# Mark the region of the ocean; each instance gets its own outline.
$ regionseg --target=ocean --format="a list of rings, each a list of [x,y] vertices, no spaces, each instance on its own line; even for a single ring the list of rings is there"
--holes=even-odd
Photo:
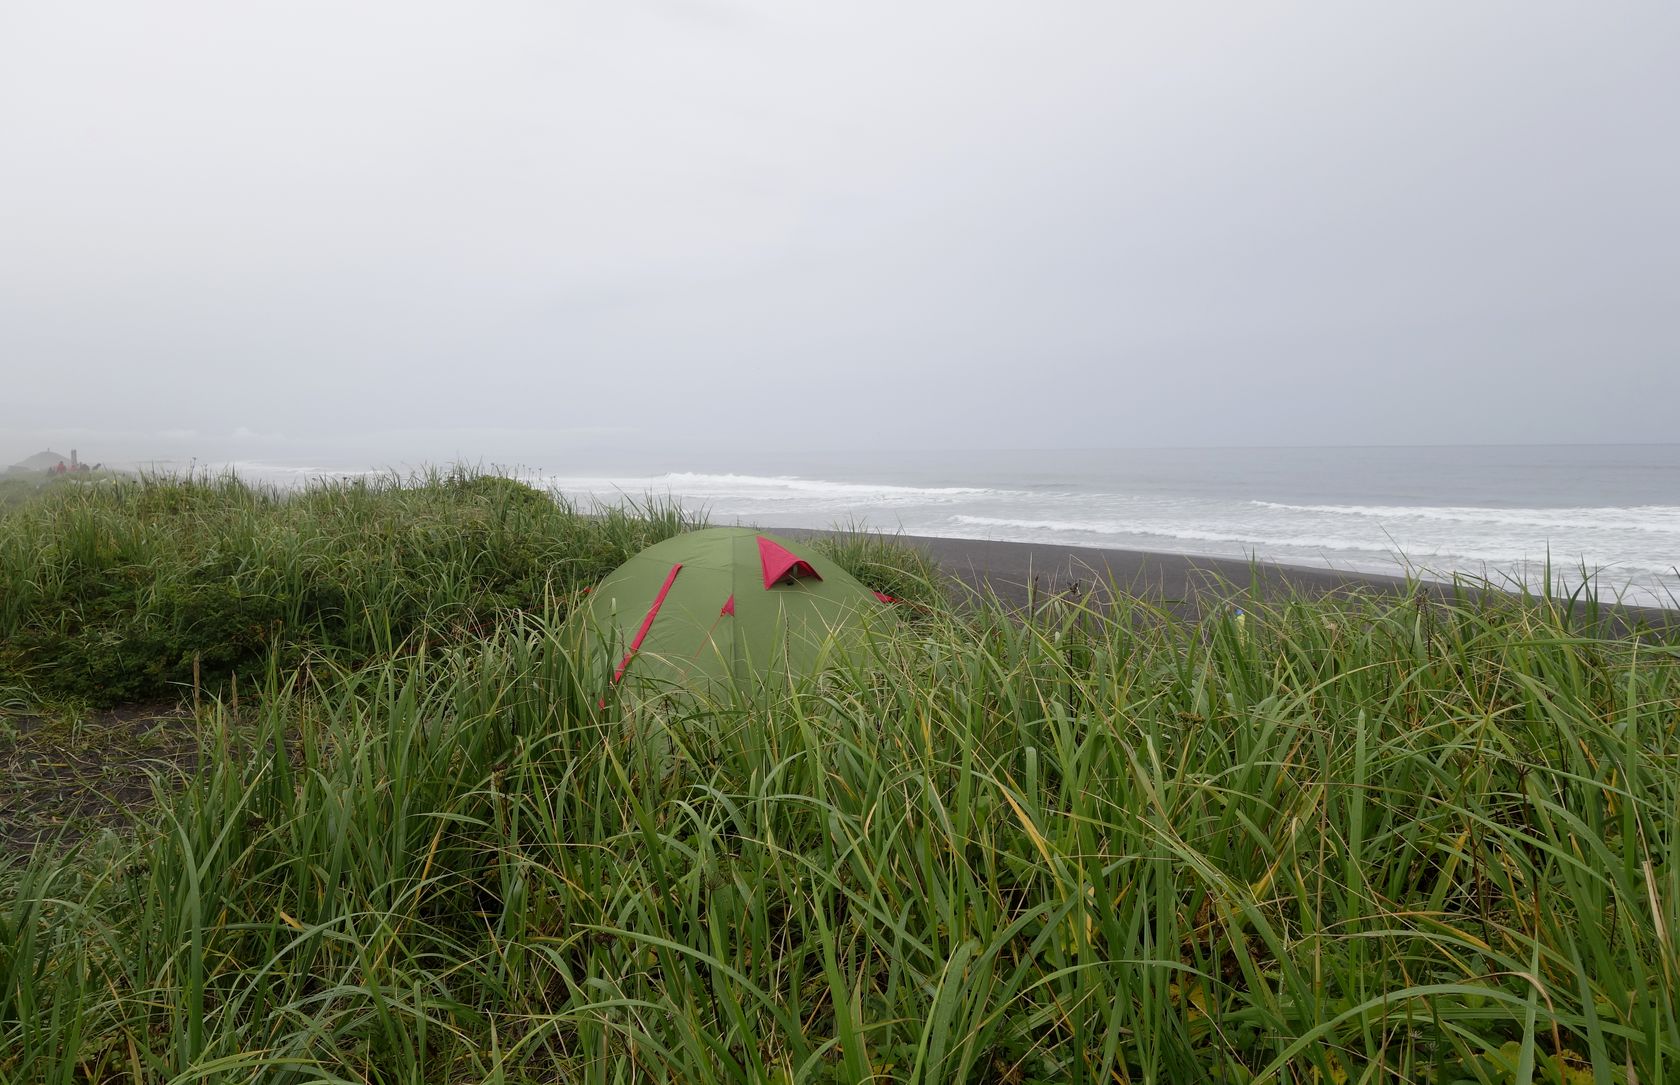
[[[1602,598],[1680,607],[1680,444],[1648,445],[1158,449],[1057,451],[919,452],[785,456],[674,456],[579,470],[530,470],[525,477],[585,504],[663,497],[708,514],[712,523],[821,528],[852,525],[908,534],[1259,559],[1352,571],[1448,578],[1460,572],[1502,584],[1540,586],[1549,567],[1554,586],[1569,590],[1590,579]],[[309,469],[241,465],[244,473],[277,478],[306,474]]]

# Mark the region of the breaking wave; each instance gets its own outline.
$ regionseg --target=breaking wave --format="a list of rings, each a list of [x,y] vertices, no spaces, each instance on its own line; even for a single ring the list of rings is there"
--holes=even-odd
[[[638,494],[652,492],[699,498],[725,497],[756,501],[890,500],[899,503],[927,502],[932,503],[963,499],[1010,496],[1012,491],[966,486],[914,486],[886,483],[844,482],[795,476],[771,476],[678,472],[644,477],[548,477],[542,481],[563,491],[605,495],[623,493]]]
[[[805,478],[798,476],[762,476],[730,474],[673,473],[660,477],[674,487],[688,485],[753,488],[758,489],[786,489],[798,492],[829,495],[844,495],[886,493],[922,496],[982,495],[1001,494],[1008,492],[979,487],[957,486],[923,487],[864,482],[854,483]]]
[[[1680,506],[1661,505],[1559,508],[1499,508],[1475,506],[1394,506],[1340,505],[1300,505],[1256,500],[1249,503],[1256,507],[1285,512],[1354,517],[1381,520],[1417,520],[1461,524],[1490,524],[1502,526],[1602,530],[1607,529],[1680,534]]]
[[[1547,560],[1545,541],[1521,537],[1480,536],[1418,539],[1402,545],[1381,536],[1326,533],[1293,533],[1286,530],[1233,526],[1226,530],[1200,523],[1144,519],[1125,521],[1014,518],[959,514],[949,519],[957,527],[995,528],[1007,533],[1098,536],[1100,545],[1182,549],[1172,543],[1223,544],[1264,556],[1336,553],[1354,557],[1434,563],[1478,562],[1500,564],[1541,564]],[[1680,560],[1669,561],[1646,554],[1625,554],[1616,559],[1594,559],[1588,548],[1559,549],[1554,555],[1554,568],[1573,568],[1583,562],[1589,567],[1673,575]]]
[[[1359,551],[1364,553],[1383,554],[1393,549],[1379,540],[1349,536],[1267,534],[1259,531],[1221,531],[1188,524],[1154,521],[1126,523],[1080,520],[1035,520],[980,516],[960,515],[952,518],[955,523],[963,525],[1062,533],[1075,533],[1137,539],[1173,539],[1200,542],[1230,543],[1262,548],[1269,547],[1309,550]]]

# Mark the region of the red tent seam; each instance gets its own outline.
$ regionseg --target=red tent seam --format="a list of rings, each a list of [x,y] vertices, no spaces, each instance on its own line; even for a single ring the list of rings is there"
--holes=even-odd
[[[648,633],[675,579],[683,566],[678,563],[673,565],[642,622],[640,627],[613,675],[612,682],[617,684]]]

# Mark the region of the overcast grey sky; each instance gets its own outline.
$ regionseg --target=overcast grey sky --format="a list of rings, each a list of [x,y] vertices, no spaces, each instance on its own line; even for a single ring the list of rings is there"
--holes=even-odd
[[[600,3],[2,2],[0,10],[0,462],[75,443],[91,456],[307,457],[313,451],[389,457],[547,458],[612,448],[780,443],[799,448],[1680,440],[1680,4],[1656,3],[735,3],[728,0],[614,0]]]

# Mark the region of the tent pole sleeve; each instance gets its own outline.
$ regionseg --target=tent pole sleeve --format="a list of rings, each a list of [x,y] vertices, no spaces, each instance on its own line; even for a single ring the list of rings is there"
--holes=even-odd
[[[619,664],[613,676],[612,682],[616,684],[620,681],[633,657],[639,649],[651,627],[675,579],[683,566],[679,563],[672,566],[630,645]]]

